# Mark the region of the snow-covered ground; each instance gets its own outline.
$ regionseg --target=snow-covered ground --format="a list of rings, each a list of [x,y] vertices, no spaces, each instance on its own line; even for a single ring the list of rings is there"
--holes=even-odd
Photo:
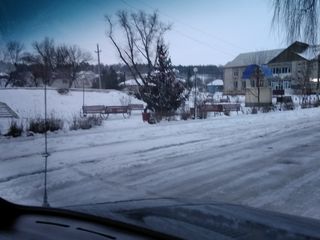
[[[105,121],[103,126],[88,130],[72,131],[61,131],[57,133],[50,133],[48,141],[50,156],[48,160],[48,193],[49,201],[52,206],[59,206],[158,197],[176,197],[182,199],[196,199],[234,203],[320,219],[320,192],[318,187],[320,183],[320,142],[320,108],[252,115],[241,114],[230,117],[224,116],[202,120],[198,120],[163,122],[156,125],[150,125],[142,122],[140,112],[125,120],[117,115]],[[0,138],[0,196],[14,202],[39,205],[42,201],[43,189],[43,176],[44,160],[41,156],[44,140],[40,134],[32,137],[23,137],[14,139]],[[34,102],[31,97],[20,103],[15,94],[3,96],[1,91],[0,101],[4,101],[13,107],[28,106],[27,101]],[[65,102],[59,100],[54,107],[59,112],[69,109]],[[92,104],[98,104],[96,100],[92,99]],[[79,107],[83,104],[80,100]]]
[[[30,118],[43,117],[44,115],[44,93],[43,89],[0,89],[0,102],[4,102],[17,113],[22,121],[27,120]],[[63,120],[67,123],[72,120],[73,116],[80,116],[80,110],[83,104],[83,93],[81,90],[75,91],[71,91],[65,95],[61,95],[55,89],[49,89],[47,92],[47,111],[49,116],[52,115]],[[126,105],[129,103],[136,104],[143,103],[135,98],[116,90],[106,90],[95,92],[90,89],[85,91],[84,97],[85,105]],[[10,119],[0,119],[0,132],[6,132],[6,128],[9,126]]]

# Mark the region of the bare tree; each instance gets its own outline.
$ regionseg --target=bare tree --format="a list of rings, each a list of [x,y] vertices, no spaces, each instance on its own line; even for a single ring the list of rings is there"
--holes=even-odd
[[[77,75],[78,71],[79,72],[81,64],[85,63],[93,59],[90,53],[82,50],[78,46],[74,45],[69,47],[68,48],[68,58],[67,58],[69,69],[69,86],[70,88],[76,79]]]
[[[0,61],[5,62],[6,60],[5,48],[1,48],[0,51]]]
[[[139,87],[148,86],[151,74],[157,61],[157,47],[163,40],[164,35],[171,27],[170,25],[162,23],[157,12],[150,14],[148,14],[143,11],[129,13],[123,10],[117,13],[117,20],[118,26],[124,36],[125,42],[123,43],[114,36],[114,24],[109,16],[106,16],[106,20],[108,25],[107,35],[115,47],[121,59],[128,68]],[[139,68],[138,64],[146,64],[147,68],[147,74],[143,75]],[[147,102],[148,102],[148,95],[141,91],[139,93],[141,98]],[[137,80],[141,78],[141,81]]]
[[[68,79],[68,84],[70,88],[76,79],[77,75],[77,74],[80,70],[81,64],[86,63],[92,59],[92,58],[91,54],[82,50],[82,49],[75,45],[71,46],[63,45],[61,45],[56,48],[56,64],[57,72],[62,73],[63,76]]]
[[[312,76],[312,68],[313,62],[309,61],[307,61],[303,63],[302,67],[299,68],[299,71],[295,80],[296,83],[304,96],[305,98],[305,95],[310,94],[312,88],[311,84],[310,79]]]
[[[55,48],[53,39],[50,39],[46,37],[43,41],[39,42],[35,41],[32,45],[36,53],[36,55],[34,59],[38,61],[37,63],[43,66],[42,77],[43,81],[44,81],[49,85],[53,84],[52,83],[52,73],[54,72],[56,65],[56,50]]]
[[[53,74],[58,75],[68,80],[68,85],[70,88],[76,79],[77,74],[80,70],[81,64],[86,63],[92,59],[91,54],[82,50],[76,45],[70,46],[64,44],[57,46],[55,46],[53,39],[46,38],[40,42],[34,42],[33,47],[35,51],[35,55],[30,55],[25,59],[28,63],[32,65],[32,72],[34,76],[34,80],[36,85],[39,83],[37,79],[41,78],[48,83],[47,84],[51,85],[53,81]]]
[[[43,81],[44,71],[44,66],[41,62],[39,55],[35,55],[31,53],[27,52],[23,55],[22,59],[23,63],[27,65],[28,65],[29,71],[31,72],[32,76],[32,81],[34,86],[37,87],[38,87],[41,82]]]
[[[24,49],[24,45],[21,43],[17,41],[8,41],[6,45],[4,50],[2,50],[2,60],[11,64],[11,68],[10,70],[9,77],[6,82],[5,85],[6,87],[10,84],[18,86],[22,86],[24,81],[22,79],[23,77],[21,72],[24,71],[22,67],[18,65],[20,62],[22,58],[22,53]]]
[[[12,64],[17,64],[21,60],[23,49],[24,51],[24,45],[21,43],[17,41],[10,41],[6,44],[6,48],[5,53],[7,58],[10,62]]]
[[[55,58],[56,68],[59,68],[64,66],[68,64],[70,62],[68,61],[69,55],[69,49],[67,45],[60,45],[55,48]]]
[[[284,27],[286,31],[286,35],[287,41],[291,42],[297,40],[295,39],[300,39],[311,44],[315,44],[318,42],[319,20],[319,14],[320,0],[273,0],[274,13],[272,22],[274,26],[276,25],[281,28]]]

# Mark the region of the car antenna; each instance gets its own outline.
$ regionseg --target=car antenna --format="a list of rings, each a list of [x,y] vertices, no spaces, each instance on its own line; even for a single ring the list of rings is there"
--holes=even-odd
[[[47,165],[48,157],[51,155],[48,153],[47,142],[47,132],[48,128],[47,119],[47,82],[45,79],[44,84],[44,103],[45,111],[44,113],[45,129],[44,135],[45,139],[45,150],[43,154],[42,155],[45,159],[44,179],[44,190],[43,201],[42,206],[47,208],[50,207],[48,200],[47,193]]]

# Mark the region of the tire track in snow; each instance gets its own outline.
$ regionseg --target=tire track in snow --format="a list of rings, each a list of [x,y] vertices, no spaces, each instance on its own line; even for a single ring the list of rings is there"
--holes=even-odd
[[[15,180],[19,178],[27,177],[38,174],[42,174],[44,173],[44,169],[42,167],[41,169],[27,172],[23,173],[16,174],[8,177],[0,178],[0,183],[7,182],[12,181],[10,180]],[[48,174],[49,173],[57,171],[64,169],[68,167],[71,167],[76,165],[97,163],[103,160],[104,159],[90,159],[88,160],[82,161],[70,164],[68,164],[58,167],[51,167],[47,169]]]
[[[256,171],[259,172],[260,169],[266,169],[274,164],[278,164],[276,160],[272,161],[262,161],[261,162],[258,155],[254,164],[252,158],[247,161],[236,162],[237,158],[245,157],[247,153],[243,152],[239,157],[239,154],[233,158],[230,158],[228,162],[222,161],[218,163],[225,171],[217,174],[215,171],[218,165],[214,162],[211,163],[210,157],[206,155],[206,156],[200,158],[196,158],[190,161],[181,161],[177,159],[165,159],[168,161],[162,165],[158,164],[153,164],[152,167],[148,166],[137,171],[133,171],[130,175],[123,174],[117,178],[125,178],[131,185],[144,186],[148,189],[156,189],[163,193],[161,196],[170,196],[170,190],[181,196],[181,195],[185,196],[186,193],[192,193],[201,196],[213,186],[222,186],[226,183],[230,182],[230,180],[236,183],[239,182],[238,186],[234,186],[234,190],[240,190],[244,192],[243,195],[246,195],[246,188],[241,189],[241,183],[240,178]],[[197,168],[198,174],[191,173],[191,177],[179,177],[179,173],[183,175],[187,175],[186,171],[181,171],[181,167],[191,169],[199,164],[203,165],[203,170]],[[289,132],[280,139],[274,140],[276,139],[266,139],[268,143],[272,142],[276,145],[291,137],[297,134]],[[230,153],[237,153],[247,145],[251,145],[250,141],[240,145]],[[166,176],[173,176],[179,180],[175,183],[166,178],[163,172],[167,172]],[[226,153],[220,152],[220,155],[212,155],[212,158],[219,157],[217,158],[223,157]],[[264,141],[256,143],[258,144],[264,145]],[[312,132],[316,130],[313,128],[308,130]],[[234,162],[234,164],[230,166],[229,162]],[[242,182],[242,187],[247,185]],[[247,191],[252,191],[249,186]],[[200,153],[195,153],[193,157]],[[250,181],[254,184],[256,182]],[[285,149],[289,151],[291,149]],[[210,169],[214,169],[211,172]],[[202,184],[208,184],[205,186]],[[276,138],[277,136],[272,137]]]

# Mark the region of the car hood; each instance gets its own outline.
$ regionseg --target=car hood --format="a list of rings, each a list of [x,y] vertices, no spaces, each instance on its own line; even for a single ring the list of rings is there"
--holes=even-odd
[[[136,225],[136,226],[146,228],[184,239],[314,239],[320,239],[320,221],[312,219],[300,217],[267,211],[244,206],[224,203],[197,201],[188,201],[176,199],[158,198],[156,199],[141,199],[108,203],[102,203],[83,205],[64,207],[67,209],[97,216],[104,217]]]

